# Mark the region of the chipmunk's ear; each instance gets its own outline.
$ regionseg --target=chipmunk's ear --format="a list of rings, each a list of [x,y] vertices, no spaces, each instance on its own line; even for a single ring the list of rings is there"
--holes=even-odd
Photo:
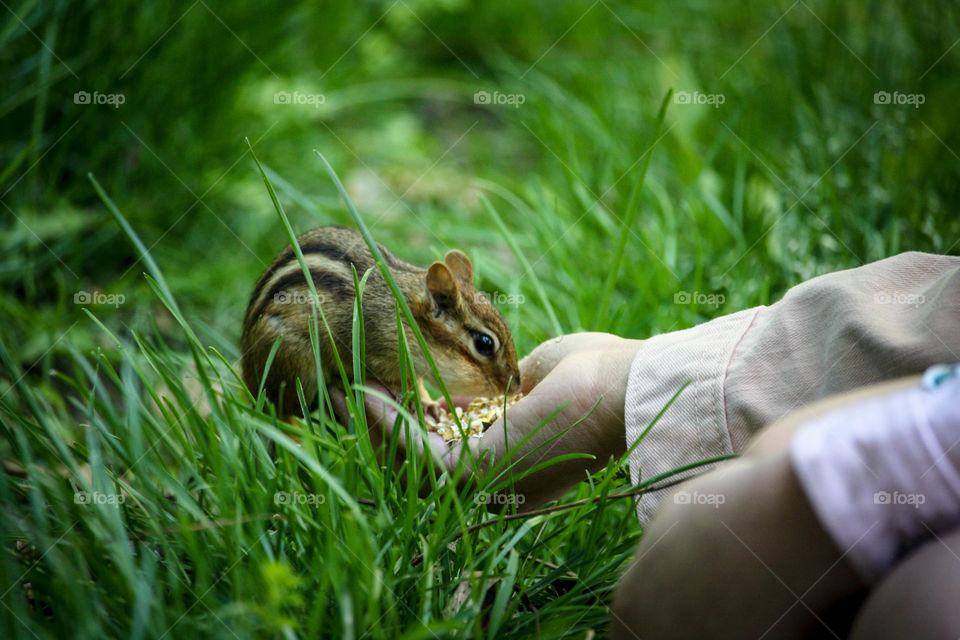
[[[468,256],[459,250],[451,250],[445,255],[444,262],[455,275],[468,282],[473,284],[474,276],[473,266]]]
[[[455,307],[459,301],[460,292],[452,271],[445,263],[435,262],[428,268],[426,279],[427,288],[439,307],[445,309],[450,309]]]

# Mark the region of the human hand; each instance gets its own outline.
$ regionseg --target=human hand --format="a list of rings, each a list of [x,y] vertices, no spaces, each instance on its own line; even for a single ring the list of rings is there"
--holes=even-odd
[[[513,489],[523,496],[522,507],[531,508],[562,495],[568,488],[604,466],[611,456],[618,457],[625,451],[624,416],[625,391],[631,363],[642,342],[602,333],[577,333],[558,337],[543,343],[520,362],[522,399],[507,410],[506,423],[499,419],[479,438],[470,438],[464,442],[448,444],[437,434],[413,428],[398,433],[398,457],[405,460],[408,447],[417,458],[428,454],[439,467],[457,478],[463,474],[483,472],[492,460],[502,460],[508,453],[516,463],[513,472],[518,475],[546,460],[568,454],[584,455],[551,465],[517,481]],[[371,437],[375,447],[391,438],[398,413],[396,406],[378,395],[368,394],[365,405]],[[346,402],[341,394],[333,396],[334,406],[342,416],[346,414]],[[382,395],[387,390],[369,384]],[[455,405],[470,399],[456,398]]]

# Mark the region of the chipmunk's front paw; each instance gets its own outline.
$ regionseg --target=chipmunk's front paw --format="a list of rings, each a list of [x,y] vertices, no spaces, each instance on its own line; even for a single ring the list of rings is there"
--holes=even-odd
[[[437,423],[440,419],[442,412],[440,402],[432,400],[422,401],[424,415],[430,422]]]

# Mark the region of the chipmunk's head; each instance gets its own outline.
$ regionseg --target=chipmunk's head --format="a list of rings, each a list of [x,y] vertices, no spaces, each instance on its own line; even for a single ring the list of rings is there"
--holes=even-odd
[[[425,285],[432,308],[424,320],[424,334],[450,393],[456,395],[502,395],[509,389],[512,393],[520,390],[519,369],[511,332],[497,309],[474,285],[473,264],[463,252],[453,250],[447,253],[443,262],[435,262],[427,269]]]

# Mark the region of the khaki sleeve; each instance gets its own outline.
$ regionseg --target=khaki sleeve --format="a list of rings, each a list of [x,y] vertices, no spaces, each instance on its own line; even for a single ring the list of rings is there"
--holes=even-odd
[[[632,364],[625,402],[626,447],[632,447],[681,387],[685,388],[634,449],[630,457],[631,478],[635,483],[695,461],[739,451],[755,432],[792,411],[818,399],[868,384],[919,373],[932,364],[960,362],[960,258],[911,252],[853,269],[820,276],[790,289],[780,302],[724,316],[687,330],[656,336],[644,342]],[[643,524],[652,516],[660,501],[656,493],[640,499],[637,512]]]

